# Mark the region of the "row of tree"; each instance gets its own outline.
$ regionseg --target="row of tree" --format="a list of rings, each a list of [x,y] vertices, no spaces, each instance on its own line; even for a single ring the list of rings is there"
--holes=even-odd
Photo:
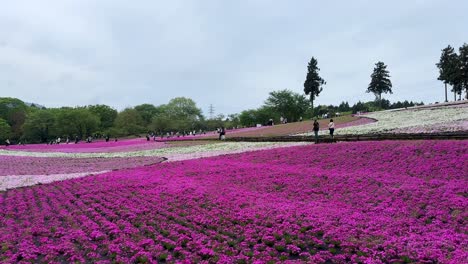
[[[192,99],[180,97],[171,100],[166,104],[155,106],[151,104],[142,104],[119,112],[115,109],[106,105],[92,105],[80,107],[45,108],[27,104],[17,98],[0,98],[0,139],[2,144],[6,139],[25,142],[47,142],[58,137],[74,139],[75,137],[84,138],[91,136],[101,136],[106,135],[119,137],[124,136],[138,135],[149,132],[162,133],[179,131],[188,133],[194,130],[211,130],[223,125],[238,126],[236,115],[231,115],[228,121],[222,115],[206,121],[201,110]]]
[[[392,94],[392,83],[390,79],[390,75],[386,65],[380,61],[375,64],[375,67],[371,76],[371,80],[366,91],[368,93],[374,93],[377,102],[382,102],[382,93],[388,93]],[[326,82],[319,74],[320,68],[318,68],[318,63],[316,58],[312,57],[307,67],[307,72],[306,79],[304,83],[304,93],[309,96],[310,101],[312,109],[314,109],[313,103],[316,98],[320,95]]]
[[[436,65],[439,69],[439,75],[438,80],[444,81],[445,87],[445,101],[448,102],[447,93],[447,85],[453,86],[451,91],[454,93],[454,101],[458,93],[460,101],[463,90],[466,94],[465,96],[468,100],[468,45],[466,43],[459,48],[459,53],[457,54],[454,48],[449,45],[443,49],[441,54],[440,61]]]
[[[451,85],[455,100],[458,93],[460,101],[463,90],[467,100],[468,98],[468,45],[466,43],[459,48],[459,53],[457,54],[454,48],[449,45],[442,50],[440,60],[436,65],[439,69],[439,75],[438,80],[444,81],[445,87],[445,101],[448,102],[447,93],[447,85]],[[390,79],[390,75],[386,65],[380,61],[375,64],[375,67],[371,76],[371,80],[366,91],[368,93],[372,93],[376,96],[376,101],[381,102],[383,93],[388,93],[392,94],[392,83]],[[306,79],[304,83],[304,93],[308,96],[313,110],[313,102],[321,93],[326,82],[319,74],[320,69],[316,58],[312,57],[307,67],[307,72]]]
[[[312,110],[310,103],[304,95],[287,90],[272,91],[261,107],[243,111],[239,114],[233,114],[228,116],[220,115],[207,119],[202,115],[202,111],[198,108],[193,100],[181,97],[172,99],[169,103],[157,106],[150,104],[142,104],[119,112],[115,109],[106,105],[92,105],[80,107],[45,108],[27,104],[17,98],[0,98],[0,144],[7,139],[18,142],[47,142],[59,137],[64,138],[69,137],[72,141],[76,137],[84,139],[89,136],[101,136],[108,135],[112,137],[133,136],[153,132],[157,133],[178,132],[182,133],[197,130],[211,131],[223,126],[229,128],[243,126],[254,126],[258,124],[266,124],[271,120],[275,123],[279,123],[281,116],[291,122],[312,118],[315,115],[327,114],[331,116],[338,112],[343,114],[361,112],[365,112],[419,105],[410,101],[392,103],[384,99],[372,102],[358,102],[351,106],[346,101],[337,106],[329,105],[318,105]]]
[[[281,116],[291,122],[295,122],[301,119],[308,119],[326,114],[333,117],[336,113],[344,114],[348,114],[360,112],[369,112],[383,110],[409,107],[419,105],[423,105],[423,103],[411,102],[405,101],[392,103],[388,100],[384,99],[366,102],[358,102],[351,106],[347,102],[343,102],[337,106],[331,105],[319,105],[311,109],[310,102],[304,95],[293,92],[289,90],[271,91],[263,105],[256,109],[242,111],[239,117],[239,121],[242,126],[253,126],[257,124],[266,125],[272,119],[275,123],[279,123]]]

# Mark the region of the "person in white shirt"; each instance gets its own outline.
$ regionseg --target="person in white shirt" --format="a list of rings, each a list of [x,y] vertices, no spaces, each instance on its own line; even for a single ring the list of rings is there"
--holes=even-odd
[[[334,132],[335,126],[333,120],[334,119],[330,119],[330,121],[328,125],[330,133],[331,139],[334,139]]]

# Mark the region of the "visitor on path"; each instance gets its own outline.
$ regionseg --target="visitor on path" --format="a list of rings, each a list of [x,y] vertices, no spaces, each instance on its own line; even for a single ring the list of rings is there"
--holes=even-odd
[[[75,144],[77,144],[79,140],[77,135],[76,137],[75,135]]]
[[[318,119],[315,119],[313,124],[313,128],[315,140],[316,145],[318,142],[318,136],[319,128],[319,124],[317,120]]]
[[[9,146],[11,143],[9,139],[6,139],[5,142],[6,146]]]
[[[302,116],[300,116],[299,121],[300,122],[304,121],[303,120]]]
[[[118,138],[116,136],[114,141],[117,142],[118,140]]]
[[[109,138],[110,139],[109,135],[106,135],[105,137],[105,141],[108,142],[109,142]]]
[[[61,143],[61,139],[59,136],[56,141],[57,144],[60,144]]]
[[[330,136],[333,141],[334,138],[334,132],[335,126],[333,120],[334,119],[330,119],[330,121],[328,125],[330,133]]]
[[[146,136],[146,140],[149,141],[150,141],[150,135],[148,133]]]
[[[221,127],[219,135],[219,140],[225,140],[225,134],[226,134],[224,126],[222,127]]]
[[[66,140],[66,144],[69,144],[70,140],[71,139],[67,136]]]

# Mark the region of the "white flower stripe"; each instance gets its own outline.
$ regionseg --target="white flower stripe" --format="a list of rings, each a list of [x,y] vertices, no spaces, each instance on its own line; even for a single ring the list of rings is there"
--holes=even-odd
[[[285,147],[305,143],[277,142],[225,142],[223,143],[218,143],[183,147],[179,147],[147,150],[127,152],[103,153],[73,153],[51,152],[38,152],[24,151],[4,150],[0,150],[0,155],[15,156],[42,157],[58,157],[81,158],[105,158],[128,157],[151,156],[166,157],[171,155],[208,153],[212,152],[217,153],[242,152],[266,148]]]

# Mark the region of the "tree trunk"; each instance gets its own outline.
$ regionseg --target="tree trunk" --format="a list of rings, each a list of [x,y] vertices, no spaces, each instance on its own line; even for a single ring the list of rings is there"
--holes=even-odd
[[[314,99],[312,93],[310,96],[311,108],[312,112],[311,110],[312,114],[312,118],[316,117],[315,116],[314,113],[314,108],[313,101]]]
[[[456,101],[456,91],[454,89],[454,101]]]
[[[445,102],[448,102],[447,97],[447,83],[445,83]]]

